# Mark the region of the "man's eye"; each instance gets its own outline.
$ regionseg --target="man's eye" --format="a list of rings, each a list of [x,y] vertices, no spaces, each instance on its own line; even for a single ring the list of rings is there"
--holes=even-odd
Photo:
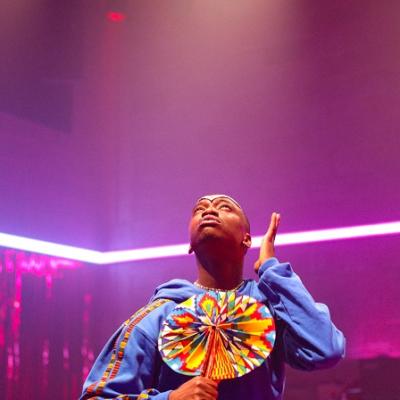
[[[199,207],[195,208],[193,212],[196,213],[200,211],[203,211],[204,209],[204,207]]]
[[[220,206],[221,210],[223,208],[229,210],[233,209],[229,206],[230,205],[224,204]]]

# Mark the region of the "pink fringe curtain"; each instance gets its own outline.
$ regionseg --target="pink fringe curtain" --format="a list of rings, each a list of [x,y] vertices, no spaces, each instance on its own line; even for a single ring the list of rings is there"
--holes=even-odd
[[[77,262],[7,249],[0,249],[0,379],[1,397],[5,400],[36,398],[43,400],[56,398],[68,400],[79,397],[82,384],[93,362],[94,355],[90,338],[91,311],[93,295],[82,276],[81,264]]]

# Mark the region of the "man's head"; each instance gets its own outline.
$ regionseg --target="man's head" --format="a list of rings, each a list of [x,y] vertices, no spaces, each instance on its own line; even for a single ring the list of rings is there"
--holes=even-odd
[[[189,252],[196,251],[200,245],[206,243],[211,240],[215,243],[219,242],[231,246],[236,246],[243,249],[243,256],[251,245],[250,225],[247,217],[239,203],[230,196],[222,194],[214,194],[200,197],[197,201],[192,211],[191,219],[189,224],[190,246]]]

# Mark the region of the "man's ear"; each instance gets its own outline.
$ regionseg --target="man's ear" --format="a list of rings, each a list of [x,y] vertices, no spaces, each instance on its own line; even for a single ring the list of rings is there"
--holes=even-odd
[[[245,247],[250,248],[251,246],[251,235],[248,233],[246,233],[242,242]]]

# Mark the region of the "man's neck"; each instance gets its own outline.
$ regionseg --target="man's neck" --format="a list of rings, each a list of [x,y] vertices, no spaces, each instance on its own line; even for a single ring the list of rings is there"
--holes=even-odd
[[[208,258],[204,259],[204,257],[201,259],[196,255],[198,270],[198,277],[197,282],[201,285],[210,288],[227,290],[235,288],[242,282],[243,278],[242,269],[243,271],[243,259],[234,261],[230,260],[224,260],[217,257],[212,259]]]

